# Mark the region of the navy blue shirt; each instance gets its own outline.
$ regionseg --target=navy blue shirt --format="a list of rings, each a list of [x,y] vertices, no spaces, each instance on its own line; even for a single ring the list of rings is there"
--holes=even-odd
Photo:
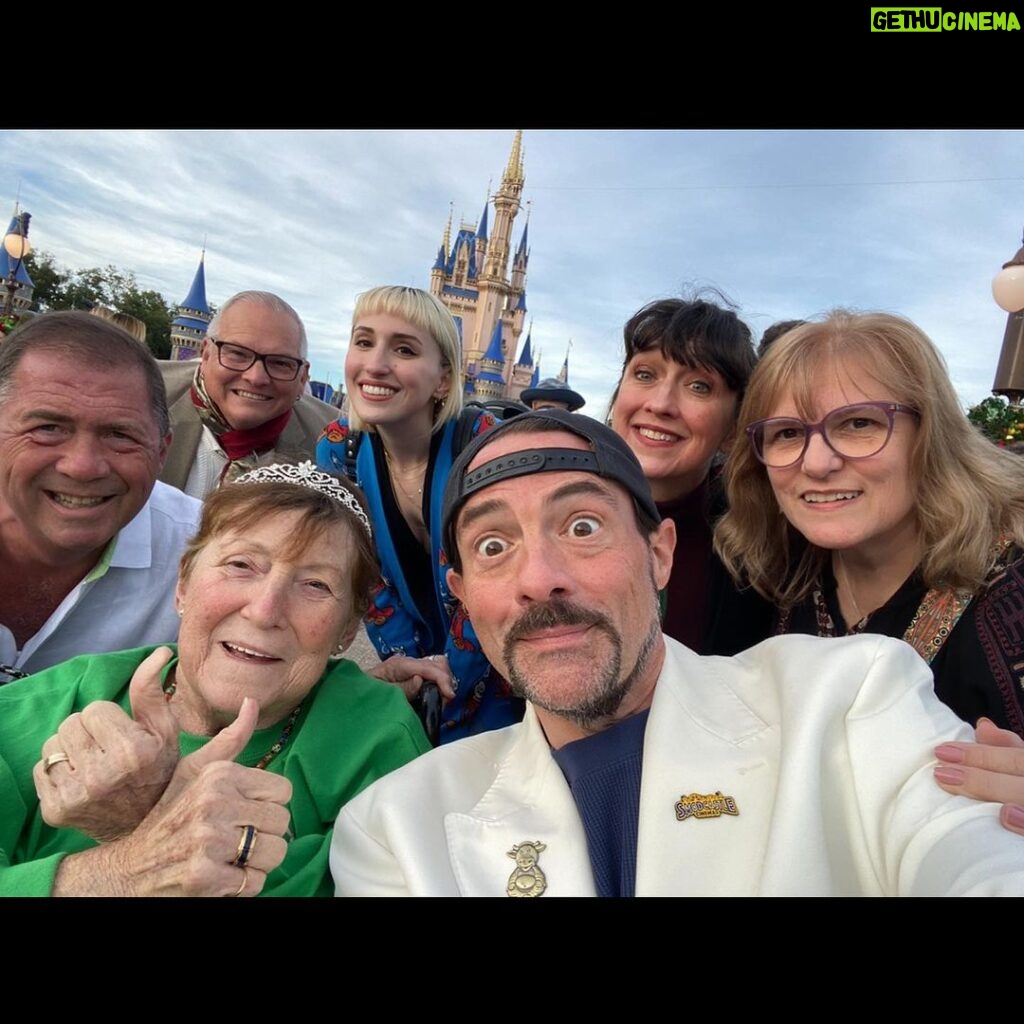
[[[636,857],[643,743],[648,714],[645,710],[593,735],[571,742],[552,752],[569,786],[584,826],[597,895],[632,897],[635,893]]]

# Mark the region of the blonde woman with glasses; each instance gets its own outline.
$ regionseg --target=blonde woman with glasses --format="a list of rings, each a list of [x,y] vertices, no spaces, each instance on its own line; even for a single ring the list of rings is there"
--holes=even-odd
[[[919,328],[899,315],[838,311],[788,332],[770,348],[753,374],[739,418],[746,443],[736,445],[725,470],[729,510],[716,531],[716,546],[727,566],[779,606],[778,631],[837,636],[870,631],[905,639],[932,667],[937,695],[971,725],[984,718],[1024,736],[1024,694],[1018,665],[1024,662],[1024,461],[987,442],[965,417],[939,352]]]

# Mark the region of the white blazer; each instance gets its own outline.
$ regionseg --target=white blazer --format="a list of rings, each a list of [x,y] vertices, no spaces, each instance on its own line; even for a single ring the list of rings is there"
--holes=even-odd
[[[1024,894],[1024,840],[999,826],[997,806],[948,795],[932,780],[933,747],[946,740],[969,740],[974,734],[934,697],[930,670],[907,644],[886,637],[865,635],[839,639],[789,636],[771,639],[733,658],[700,657],[669,638],[644,740],[637,855],[636,895],[743,895]],[[336,824],[330,861],[338,895],[442,895],[503,896],[516,865],[509,853],[521,842],[544,843],[537,862],[544,876],[546,897],[595,895],[584,831],[573,798],[531,707],[523,723],[442,746],[378,781],[342,809]],[[694,795],[732,798],[737,814],[677,816],[677,804]]]

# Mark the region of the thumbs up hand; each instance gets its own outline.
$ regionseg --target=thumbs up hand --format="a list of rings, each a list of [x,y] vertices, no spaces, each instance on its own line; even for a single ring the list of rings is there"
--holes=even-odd
[[[100,842],[108,842],[132,831],[162,797],[179,761],[178,726],[161,687],[160,673],[174,654],[168,647],[157,648],[137,667],[129,686],[131,717],[113,702],[98,701],[69,716],[43,745],[42,758],[34,767],[33,776],[44,820],[52,826],[77,829]]]
[[[252,697],[245,697],[235,721],[223,729],[201,748],[180,761],[160,801],[166,805],[174,800],[198,778],[205,767],[223,761],[232,762],[245,747],[255,730],[259,714],[259,705]]]
[[[254,734],[260,711],[257,700],[245,697],[235,720],[188,757],[179,758],[179,724],[160,687],[160,672],[172,655],[168,648],[157,649],[139,665],[129,685],[132,718],[113,703],[97,702],[69,717],[43,746],[43,757],[33,771],[45,821],[56,826],[80,829],[103,845],[64,858],[55,879],[53,895],[257,895],[287,853],[292,785],[287,778],[233,762]]]

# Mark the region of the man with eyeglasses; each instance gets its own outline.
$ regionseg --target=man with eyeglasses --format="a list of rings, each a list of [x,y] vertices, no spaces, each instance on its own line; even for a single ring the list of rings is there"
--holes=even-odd
[[[214,316],[202,345],[199,361],[161,362],[161,368],[167,388],[174,439],[160,479],[201,499],[222,483],[257,465],[290,459],[298,461],[312,458],[320,429],[337,414],[333,408],[304,392],[309,375],[305,329],[297,313],[287,302],[270,292],[244,291],[229,298]]]

